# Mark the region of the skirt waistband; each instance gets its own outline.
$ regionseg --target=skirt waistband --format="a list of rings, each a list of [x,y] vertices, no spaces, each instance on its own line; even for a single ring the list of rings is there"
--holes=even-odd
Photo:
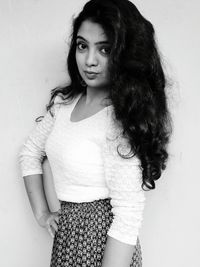
[[[59,201],[62,207],[63,206],[67,205],[70,206],[85,206],[98,204],[102,203],[106,203],[110,204],[111,198],[107,198],[103,199],[100,199],[88,202],[74,202],[59,200]]]

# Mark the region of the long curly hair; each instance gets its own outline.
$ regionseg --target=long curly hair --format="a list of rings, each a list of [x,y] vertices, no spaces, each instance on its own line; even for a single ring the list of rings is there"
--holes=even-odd
[[[47,108],[49,110],[53,104],[55,96],[59,94],[65,99],[72,99],[82,92],[86,92],[86,88],[79,73],[75,59],[76,45],[76,37],[79,29],[83,21],[88,20],[100,24],[103,28],[109,40],[112,45],[109,57],[109,69],[111,80],[109,88],[109,97],[113,105],[116,119],[121,122],[123,130],[123,135],[127,138],[131,146],[132,156],[137,155],[141,162],[142,176],[142,189],[149,190],[155,188],[155,181],[161,176],[162,170],[165,169],[168,156],[167,148],[171,131],[171,123],[170,115],[167,104],[167,99],[165,90],[166,86],[166,80],[155,39],[155,34],[153,26],[148,20],[144,18],[133,3],[127,0],[91,0],[85,4],[79,15],[74,19],[69,52],[67,60],[68,72],[71,79],[70,84],[64,87],[55,88],[52,92],[51,100]],[[122,155],[118,152],[122,157],[127,158],[128,156]]]

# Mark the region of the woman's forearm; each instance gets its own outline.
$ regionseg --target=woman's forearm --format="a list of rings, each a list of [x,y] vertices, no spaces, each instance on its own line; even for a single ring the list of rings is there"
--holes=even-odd
[[[135,246],[123,243],[109,236],[108,236],[102,264],[102,267],[130,267],[131,260],[134,252],[135,250]]]
[[[45,195],[44,191],[42,175],[41,174],[37,174],[35,175],[30,175],[22,177],[24,178],[25,187],[28,195],[28,196],[34,215],[37,220],[44,214],[47,213],[49,213],[49,209]]]

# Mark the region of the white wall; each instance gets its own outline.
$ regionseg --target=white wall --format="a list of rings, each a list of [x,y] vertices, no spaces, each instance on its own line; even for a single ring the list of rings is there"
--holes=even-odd
[[[1,172],[0,187],[0,212],[1,216],[0,225],[0,265],[6,267],[44,267],[49,265],[52,241],[47,232],[38,226],[33,217],[24,188],[17,161],[17,155],[21,144],[34,125],[34,119],[44,112],[46,103],[48,102],[50,89],[63,83],[67,78],[65,65],[67,50],[67,44],[71,15],[79,9],[85,1],[48,0],[0,0],[0,7],[0,119],[1,123],[0,138],[1,142],[0,165]],[[200,83],[199,73],[198,75],[200,54],[199,52],[200,42],[199,30],[200,20],[198,13],[200,6],[198,0],[184,1],[179,0],[167,1],[138,1],[134,1],[143,14],[153,22],[158,36],[160,47],[164,56],[169,74],[173,76],[174,85],[168,92],[174,123],[174,132],[170,148],[170,157],[168,168],[157,183],[157,189],[146,194],[147,200],[141,232],[141,242],[143,251],[144,267],[200,267],[199,251],[200,235],[199,227],[200,223],[198,190],[200,185],[198,172],[199,126],[198,115],[200,111],[198,87]]]

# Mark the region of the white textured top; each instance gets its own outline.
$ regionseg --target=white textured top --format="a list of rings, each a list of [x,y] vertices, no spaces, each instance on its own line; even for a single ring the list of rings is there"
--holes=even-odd
[[[72,111],[81,96],[81,94],[68,104],[62,104],[61,98],[57,95],[52,110],[54,117],[48,111],[40,123],[39,122],[24,144],[20,152],[20,163],[23,176],[38,174],[42,174],[42,162],[45,155],[47,155],[53,175],[56,193],[59,200],[75,202],[87,202],[110,197],[114,218],[108,233],[109,236],[128,244],[135,245],[142,220],[142,216],[145,199],[144,192],[141,187],[142,177],[139,158],[135,157],[128,159],[123,159],[117,152],[117,146],[119,145],[119,152],[126,154],[129,152],[129,146],[127,141],[121,134],[121,128],[114,118],[113,106],[106,107],[92,116],[77,122],[72,122],[70,119]]]

